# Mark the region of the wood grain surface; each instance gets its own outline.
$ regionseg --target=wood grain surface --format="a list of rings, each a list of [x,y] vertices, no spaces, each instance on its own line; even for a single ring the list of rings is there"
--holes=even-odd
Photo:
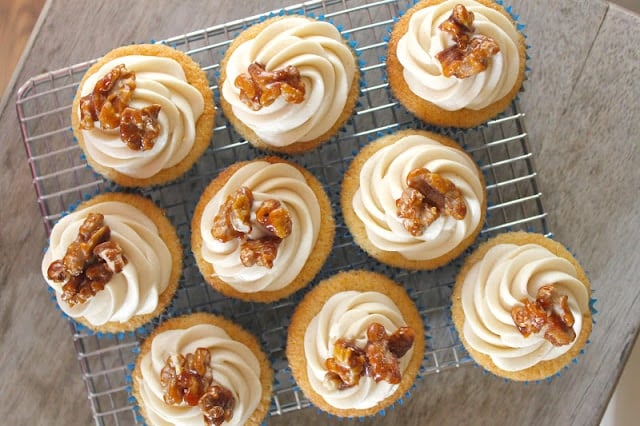
[[[362,424],[566,424],[587,425],[599,422],[640,326],[640,251],[637,244],[640,239],[640,157],[639,153],[640,117],[640,33],[631,30],[640,26],[640,18],[620,8],[598,0],[509,0],[525,25],[531,55],[529,79],[520,98],[550,226],[557,239],[570,247],[589,274],[599,310],[590,343],[578,362],[549,383],[527,385],[503,381],[469,365],[421,379],[404,404]],[[0,203],[2,207],[0,241],[0,411],[3,424],[93,425],[86,387],[82,381],[68,327],[50,300],[38,268],[46,242],[12,100],[0,110]],[[152,2],[58,0],[50,4],[28,54],[17,75],[17,86],[38,74],[97,57],[117,45],[160,39],[280,7],[291,1],[243,2],[198,0],[179,2],[164,0]],[[269,425],[342,423],[311,408],[267,419]],[[15,99],[16,86],[9,88],[11,100]]]

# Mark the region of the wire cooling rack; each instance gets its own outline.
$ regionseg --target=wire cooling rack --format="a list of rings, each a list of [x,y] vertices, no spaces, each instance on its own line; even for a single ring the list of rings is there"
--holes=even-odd
[[[339,194],[343,174],[350,161],[362,146],[383,134],[406,128],[421,128],[447,134],[457,140],[478,163],[485,174],[489,204],[486,222],[479,241],[506,230],[524,230],[549,234],[522,114],[516,101],[499,118],[473,130],[464,131],[430,128],[417,120],[392,98],[385,76],[386,37],[395,17],[412,5],[410,0],[361,1],[357,0],[325,0],[293,6],[275,13],[304,14],[333,22],[358,52],[362,74],[361,95],[354,115],[336,137],[316,150],[291,158],[311,171],[323,184],[332,201],[337,226],[335,242],[330,257],[313,284],[341,270],[361,268],[383,272],[404,285],[424,317],[427,346],[421,374],[426,375],[471,362],[459,340],[449,314],[450,294],[461,260],[432,272],[412,272],[386,267],[364,254],[354,243],[340,213]],[[259,337],[273,364],[275,376],[271,415],[279,415],[309,406],[309,402],[297,388],[288,368],[284,352],[288,321],[301,294],[270,304],[257,304],[228,299],[213,291],[202,279],[190,251],[190,219],[200,193],[218,171],[235,162],[265,155],[247,144],[230,126],[218,108],[212,144],[195,166],[180,180],[164,186],[140,190],[163,208],[175,226],[184,246],[184,272],[173,304],[161,318],[197,311],[207,311],[221,314],[239,323]],[[79,81],[93,60],[31,78],[19,91],[16,106],[38,202],[47,234],[66,209],[90,195],[119,188],[91,171],[74,139],[70,127],[70,107]],[[134,333],[95,334],[71,321],[72,336],[96,425],[142,424],[130,392],[129,376],[139,343],[154,324]],[[231,39],[244,29],[269,15],[265,14],[168,39],[166,43],[191,55],[206,70],[217,104],[219,64]]]

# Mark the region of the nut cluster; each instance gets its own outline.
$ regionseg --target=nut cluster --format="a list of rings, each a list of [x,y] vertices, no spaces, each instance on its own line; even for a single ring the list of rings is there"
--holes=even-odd
[[[406,178],[407,186],[403,191],[400,198],[396,200],[397,216],[403,219],[403,226],[415,237],[423,234],[424,230],[442,214],[450,216],[458,220],[464,219],[467,208],[461,191],[448,179],[430,171],[425,168],[419,168],[411,171]]]
[[[435,55],[442,65],[442,70],[445,77],[454,76],[461,79],[469,77],[483,71],[487,68],[489,58],[501,51],[496,41],[490,37],[479,34],[473,35],[474,29],[473,24],[474,16],[473,12],[469,11],[461,4],[457,4],[454,8],[450,17],[439,25],[439,29],[451,35],[454,44]]]
[[[325,376],[325,382],[333,389],[343,390],[358,385],[361,377],[365,375],[373,378],[375,382],[386,381],[392,384],[401,383],[401,374],[398,360],[404,356],[413,344],[415,337],[415,331],[409,327],[401,327],[389,336],[384,327],[378,323],[372,323],[367,330],[367,342],[364,348],[357,347],[353,341],[343,338],[338,339],[334,344],[333,357],[326,360],[325,365],[328,371]]]
[[[277,200],[269,199],[262,202],[255,213],[255,222],[253,222],[251,216],[254,199],[250,189],[243,186],[227,196],[225,201],[214,218],[211,232],[213,237],[222,242],[226,242],[236,239],[242,240],[240,248],[240,258],[243,265],[247,267],[255,265],[272,268],[281,241],[292,233],[292,221],[287,209]],[[249,236],[255,225],[259,225],[266,235],[256,239]]]
[[[97,82],[92,92],[80,99],[80,112],[81,128],[87,130],[94,129],[94,121],[99,121],[101,128],[106,130],[120,128],[120,138],[131,150],[150,150],[154,145],[156,139],[160,132],[160,125],[157,120],[161,105],[154,104],[140,109],[129,107],[136,85],[136,76],[134,71],[128,70],[124,64],[120,64],[107,73],[102,79]]]
[[[532,301],[525,298],[521,301],[523,305],[517,305],[513,307],[511,313],[513,321],[520,332],[524,337],[544,331],[544,338],[555,346],[561,346],[569,344],[575,339],[576,335],[573,327],[575,320],[573,315],[568,306],[568,298],[566,295],[560,296],[552,284],[543,286],[539,289],[536,296],[536,300]]]
[[[104,224],[104,216],[99,213],[89,213],[79,229],[77,238],[68,246],[64,258],[51,262],[47,271],[47,277],[57,283],[63,283],[61,299],[71,306],[84,303],[104,288],[114,274],[121,272],[127,262],[118,243],[110,239],[110,228]]]
[[[301,79],[299,71],[295,66],[288,66],[284,69],[276,70],[270,72],[266,70],[264,65],[254,61],[248,68],[248,72],[238,75],[234,82],[234,86],[240,89],[240,100],[255,111],[259,110],[263,107],[271,105],[281,95],[286,102],[298,104],[304,100],[305,92],[305,87]]]
[[[213,374],[211,366],[211,354],[207,348],[197,348],[195,353],[179,354],[168,357],[160,374],[160,382],[164,389],[163,399],[167,405],[180,405],[184,403],[190,406],[198,406],[203,414],[206,425],[214,425],[218,426],[232,418],[235,404],[235,399],[231,391],[222,386],[213,384]]]

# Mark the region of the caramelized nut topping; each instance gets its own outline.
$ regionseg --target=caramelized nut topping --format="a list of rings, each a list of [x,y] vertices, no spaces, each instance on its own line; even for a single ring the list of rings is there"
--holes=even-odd
[[[271,105],[281,95],[286,102],[299,104],[304,100],[305,92],[305,87],[301,79],[299,71],[295,66],[287,66],[286,68],[270,72],[265,70],[265,65],[255,62],[248,66],[248,73],[241,74],[237,76],[234,82],[235,87],[240,88],[240,100],[257,112],[263,107]]]
[[[250,219],[251,209],[253,202],[253,195],[250,189],[243,186],[231,194],[228,195],[224,203],[222,204],[218,213],[215,217],[212,230],[213,237],[223,242],[227,242],[237,238],[241,238],[252,230]]]
[[[128,107],[123,110],[120,121],[120,137],[123,142],[127,144],[130,149],[140,151],[149,150],[153,148],[156,139],[160,133],[160,125],[157,120],[161,105],[153,104],[139,110],[137,109]]]
[[[251,213],[254,200],[251,190],[246,187],[241,187],[231,194],[220,207],[218,214],[214,217],[213,226],[211,232],[213,237],[222,242],[227,242],[237,239],[243,240],[240,247],[240,259],[243,265],[247,267],[255,265],[271,268],[276,257],[278,248],[282,240],[291,234],[292,222],[288,210],[277,200],[269,199],[262,202],[256,211],[256,217],[255,222],[263,227],[267,235],[259,238],[252,238],[248,235],[252,230]]]
[[[291,219],[287,209],[283,207],[279,201],[275,200],[266,200],[261,205],[256,212],[256,221],[279,238],[284,238],[290,235],[292,227]]]
[[[326,360],[325,365],[328,371],[325,380],[331,387],[340,390],[346,389],[358,385],[361,376],[365,373],[366,360],[364,351],[356,346],[353,342],[343,338],[340,338],[334,344],[334,357]]]
[[[273,262],[277,255],[277,250],[281,241],[280,238],[273,236],[268,236],[255,240],[246,240],[241,244],[240,253],[240,259],[243,266],[248,267],[255,265],[265,267],[271,269],[273,266]]]
[[[77,238],[68,246],[63,259],[55,260],[48,266],[47,277],[57,283],[63,283],[61,299],[71,306],[84,303],[104,288],[115,273],[121,272],[123,267],[127,264],[127,260],[117,242],[110,240],[110,228],[104,225],[104,216],[99,213],[89,213],[80,227]]]
[[[418,168],[411,171],[406,178],[407,186],[396,203],[398,217],[402,218],[405,229],[415,236],[422,235],[425,229],[442,214],[446,214],[458,220],[462,220],[466,215],[466,205],[461,191],[448,179],[430,171],[425,168]]]
[[[230,420],[233,415],[233,409],[235,405],[235,399],[231,391],[220,385],[213,384],[213,374],[211,366],[211,352],[206,348],[199,347],[194,353],[179,354],[168,357],[160,373],[160,382],[164,390],[163,399],[167,405],[180,405],[184,403],[190,406],[198,406],[203,413],[206,425],[219,425],[226,421]]]
[[[469,11],[461,4],[457,4],[454,8],[450,17],[439,26],[440,30],[450,34],[455,44],[438,53],[435,57],[442,63],[442,70],[445,77],[454,76],[461,79],[469,77],[483,71],[487,68],[489,58],[497,54],[501,50],[494,39],[480,34],[472,35],[474,29],[473,24],[474,16],[473,12]]]
[[[160,379],[161,385],[165,388],[163,397],[165,402],[170,405],[179,405],[184,402],[190,406],[196,406],[201,398],[212,384],[213,378],[210,365],[211,359],[211,355],[208,349],[204,348],[197,348],[195,353],[189,353],[185,355],[179,354],[168,357],[160,374]]]
[[[218,426],[226,421],[230,421],[233,416],[233,411],[235,404],[235,399],[231,391],[221,386],[215,385],[210,387],[206,393],[201,398],[198,404],[204,416],[205,424],[208,426]]]
[[[327,359],[324,364],[328,371],[325,377],[325,383],[331,388],[341,390],[355,386],[359,383],[360,377],[366,374],[371,377],[377,382],[384,380],[395,385],[401,381],[401,374],[398,360],[406,354],[413,344],[415,336],[414,330],[409,327],[401,327],[389,336],[384,327],[378,323],[372,323],[367,330],[367,342],[364,349],[358,348],[353,341],[342,338],[337,340],[334,345],[334,357]]]
[[[365,348],[368,364],[367,372],[377,382],[384,380],[392,384],[400,383],[401,377],[398,358],[392,354],[388,347],[389,340],[385,328],[381,324],[372,323],[367,330],[368,343]]]
[[[85,130],[90,130],[94,128],[94,122],[99,120],[101,128],[106,130],[120,128],[120,138],[131,150],[148,150],[152,148],[160,131],[160,126],[157,120],[161,106],[156,104],[145,107],[140,110],[129,107],[136,85],[136,75],[134,71],[128,70],[124,64],[120,64],[107,73],[102,79],[97,82],[92,92],[80,99],[80,127]]]
[[[107,73],[102,79],[97,82],[92,92],[80,99],[81,122],[83,129],[87,130],[94,129],[94,121],[99,121],[102,128],[107,129],[113,129],[118,127],[120,120],[120,115],[124,109],[128,106],[136,86],[136,80],[135,72],[128,70],[124,64],[120,64]]]
[[[573,327],[575,319],[568,306],[568,298],[566,295],[560,296],[555,289],[554,285],[544,285],[538,291],[535,302],[527,299],[522,299],[522,305],[517,305],[512,308],[512,318],[517,328],[524,337],[544,331],[544,338],[555,346],[562,346],[570,343],[575,339],[576,335]]]

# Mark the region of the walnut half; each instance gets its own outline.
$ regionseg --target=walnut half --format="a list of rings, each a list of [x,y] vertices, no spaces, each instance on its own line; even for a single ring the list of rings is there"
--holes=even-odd
[[[461,79],[467,78],[485,70],[488,65],[489,58],[497,54],[500,50],[499,46],[495,40],[482,34],[473,34],[474,30],[473,24],[474,16],[473,12],[469,11],[461,4],[457,4],[454,8],[450,17],[439,25],[439,29],[451,35],[455,44],[436,54],[436,58],[441,62],[443,75],[448,78],[454,76]]]
[[[568,297],[565,295],[559,296],[553,284],[543,286],[538,290],[535,302],[525,298],[521,301],[522,305],[515,305],[512,309],[512,318],[520,333],[525,337],[542,332],[544,333],[544,338],[555,346],[561,346],[569,344],[575,339],[576,335],[573,327],[575,319],[568,305]]]
[[[397,201],[396,199],[397,216],[402,219],[404,227],[414,236],[422,235],[425,229],[442,214],[450,216],[457,220],[464,219],[467,210],[463,195],[453,182],[444,177],[425,168],[416,168],[409,173],[406,180],[407,186]]]

